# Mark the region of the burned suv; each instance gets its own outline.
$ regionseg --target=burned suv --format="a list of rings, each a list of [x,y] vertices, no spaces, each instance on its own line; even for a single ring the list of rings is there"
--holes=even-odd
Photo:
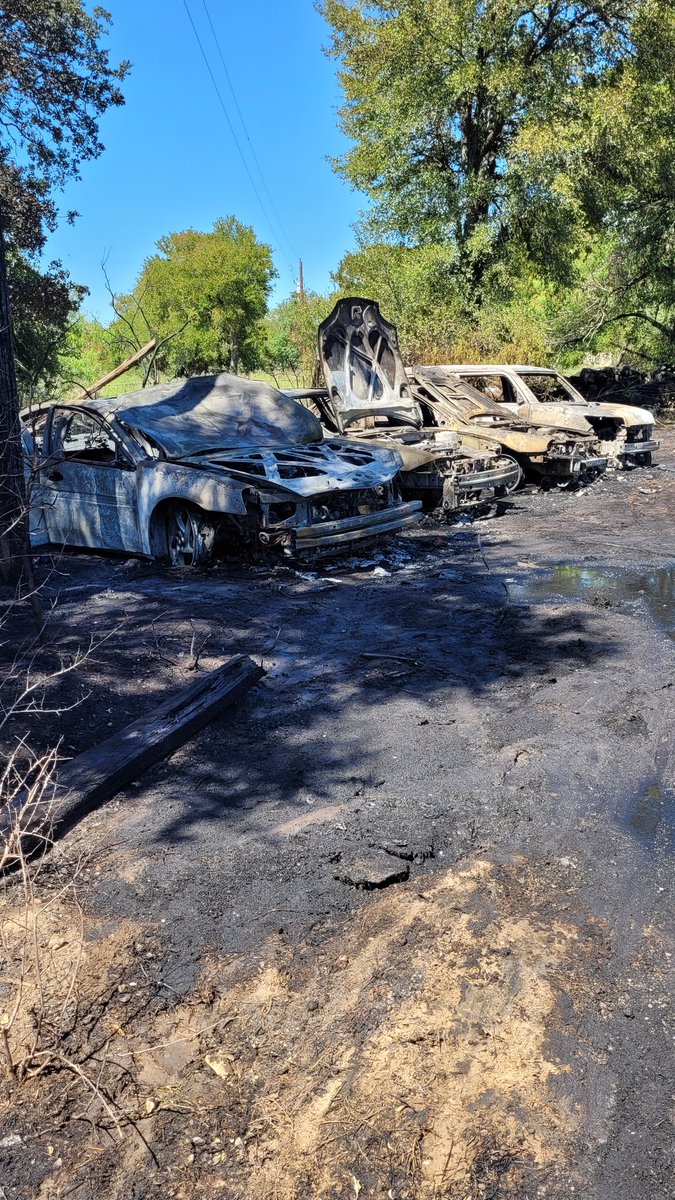
[[[397,451],[403,460],[401,479],[404,496],[422,502],[426,510],[440,510],[449,515],[461,509],[485,505],[508,495],[520,483],[521,469],[512,457],[495,452],[494,443],[478,438],[471,449],[464,447],[455,431],[426,426],[423,412],[414,397],[399,351],[396,328],[383,318],[376,302],[354,297],[340,301],[319,327],[319,351],[327,388],[286,393],[301,398],[317,412],[328,432],[351,434],[361,442]]]
[[[599,440],[600,451],[607,456],[612,466],[651,465],[653,453],[660,448],[654,437],[654,415],[648,411],[631,405],[608,403],[588,403],[572,385],[553,369],[521,365],[475,365],[448,365],[448,370],[491,398],[504,408],[529,420],[542,420],[554,425],[593,431]]]
[[[32,541],[167,558],[176,566],[193,566],[208,559],[219,545],[263,544],[290,556],[334,550],[415,524],[421,517],[421,504],[402,501],[398,476],[402,460],[396,451],[341,438],[327,439],[316,416],[266,383],[220,374],[180,380],[116,397],[57,404],[24,414],[28,459]]]
[[[599,452],[599,443],[595,434],[551,425],[542,420],[523,418],[508,411],[453,374],[448,368],[435,366],[416,367],[408,369],[413,394],[425,415],[426,422],[455,430],[460,435],[463,445],[472,448],[478,438],[489,441],[495,451],[510,454],[521,466],[526,477],[546,487],[555,484],[574,486],[580,481],[589,482],[608,466],[607,456]]]

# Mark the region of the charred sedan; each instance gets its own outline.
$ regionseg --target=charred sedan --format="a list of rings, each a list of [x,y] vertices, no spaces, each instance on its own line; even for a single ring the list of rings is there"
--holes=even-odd
[[[31,452],[31,532],[35,542],[168,558],[176,566],[193,566],[208,559],[218,547],[262,543],[288,556],[312,555],[405,528],[421,519],[421,504],[402,502],[398,477],[401,461],[398,453],[341,438],[325,439],[319,420],[304,407],[266,384],[223,374],[180,380],[109,399],[98,399],[41,408],[24,416]]]
[[[484,505],[508,495],[520,483],[521,469],[512,457],[496,452],[492,442],[478,438],[471,449],[462,446],[459,436],[450,429],[426,426],[423,414],[412,393],[399,350],[396,328],[383,318],[376,301],[352,298],[340,301],[319,328],[319,351],[327,388],[287,394],[305,399],[319,414],[325,427],[331,432],[346,433],[378,446],[399,452],[403,461],[401,479],[405,497],[422,501],[426,510],[442,509],[447,515],[464,508]]]

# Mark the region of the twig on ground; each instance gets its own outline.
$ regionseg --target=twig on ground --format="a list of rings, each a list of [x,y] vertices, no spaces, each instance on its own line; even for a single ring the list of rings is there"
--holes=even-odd
[[[388,660],[406,663],[418,668],[431,670],[446,676],[447,672],[444,668],[428,663],[424,663],[411,657],[402,655],[383,653],[367,652],[363,652],[358,656],[362,658]]]

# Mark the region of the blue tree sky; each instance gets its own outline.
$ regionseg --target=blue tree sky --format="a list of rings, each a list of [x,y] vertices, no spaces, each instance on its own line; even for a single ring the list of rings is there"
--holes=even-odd
[[[243,130],[202,0],[108,0],[113,25],[109,43],[113,57],[130,59],[134,67],[124,86],[126,105],[105,115],[100,129],[106,152],[84,167],[82,181],[71,183],[61,198],[61,210],[76,209],[80,215],[72,228],[63,221],[48,243],[46,257],[62,259],[76,281],[90,287],[84,310],[105,320],[110,316],[101,263],[105,257],[112,287],[118,292],[130,289],[144,261],[161,235],[186,228],[209,229],[217,218],[231,214],[255,228],[258,237],[272,245],[278,274],[274,299],[288,295],[296,284],[299,256],[304,260],[306,287],[322,290],[329,286],[329,273],[353,242],[352,226],[361,202],[333,172],[326,157],[342,151],[345,142],[335,125],[339,98],[334,66],[321,52],[328,33],[311,0],[248,0],[248,4],[207,0],[208,10],[247,130]],[[254,181],[252,185],[226,120],[188,15],[187,5]],[[251,150],[251,145],[264,174],[261,181]]]

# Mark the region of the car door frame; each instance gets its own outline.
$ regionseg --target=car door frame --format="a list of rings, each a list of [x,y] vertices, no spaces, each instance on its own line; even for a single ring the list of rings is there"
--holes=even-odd
[[[38,469],[39,490],[45,525],[51,543],[71,547],[108,550],[126,553],[143,553],[138,516],[137,467],[141,456],[117,428],[102,414],[83,405],[56,404],[51,408],[44,432],[44,458]],[[67,457],[53,446],[54,417],[65,411],[74,415],[81,413],[99,424],[116,446],[115,461],[95,463],[73,456]]]
[[[511,390],[512,399],[506,400],[497,400],[491,397],[487,397],[505,411],[522,417],[521,408],[522,404],[527,402],[527,398],[519,387],[517,377],[512,372],[502,369],[486,368],[464,371],[460,368],[449,368],[455,371],[459,378],[475,387],[480,392],[481,390],[474,381],[481,378],[495,377],[502,381],[506,381]]]

